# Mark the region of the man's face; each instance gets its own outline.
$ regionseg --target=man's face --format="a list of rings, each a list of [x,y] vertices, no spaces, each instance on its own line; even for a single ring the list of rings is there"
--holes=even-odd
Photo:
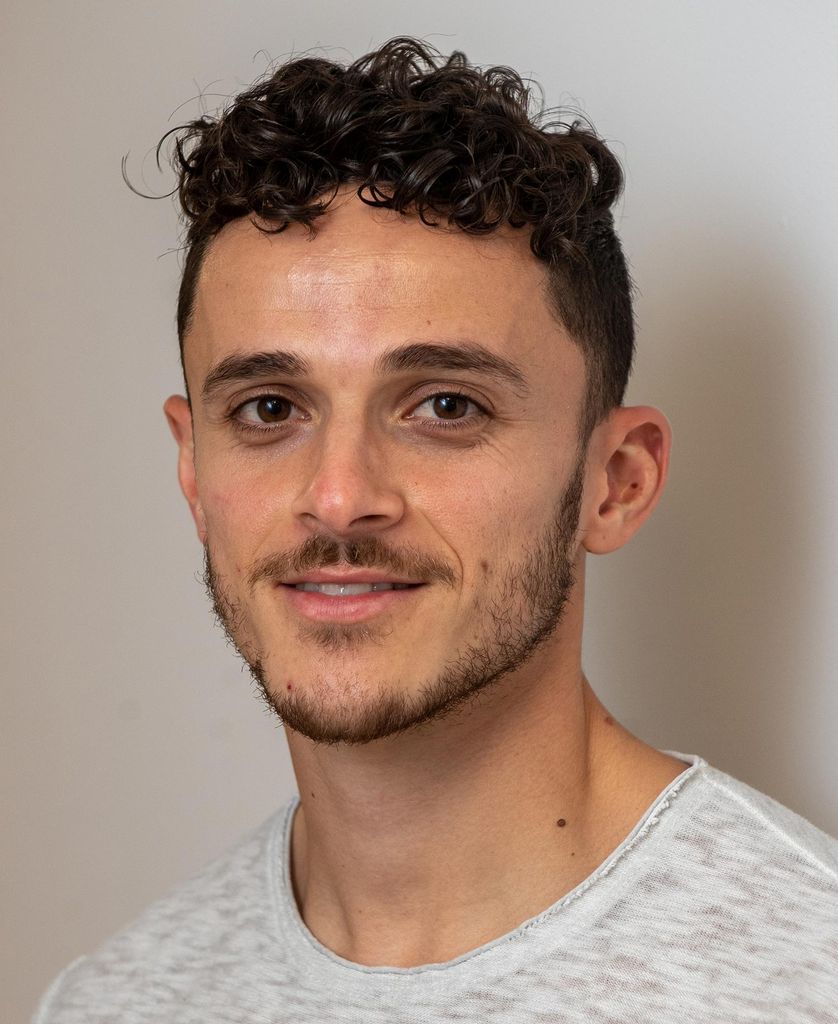
[[[537,648],[561,650],[560,616],[573,587],[585,464],[576,429],[585,391],[584,359],[548,309],[545,268],[530,254],[526,233],[509,230],[481,238],[427,227],[416,219],[371,209],[346,192],[319,221],[315,239],[296,224],[278,235],[263,235],[246,218],[229,224],[213,242],[201,271],[185,357],[193,409],[194,453],[180,477],[192,475],[192,506],[205,548],[205,579],[219,620],[285,725],[321,742],[367,742],[441,715],[478,690],[524,666]]]

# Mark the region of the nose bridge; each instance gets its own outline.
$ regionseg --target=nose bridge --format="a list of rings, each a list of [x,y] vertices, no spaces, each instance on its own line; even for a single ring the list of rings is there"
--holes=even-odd
[[[311,523],[315,519],[331,532],[342,533],[349,531],[389,525],[401,518],[403,506],[392,471],[385,441],[377,433],[362,409],[333,408],[305,447],[306,466],[303,485],[295,503],[295,514],[305,517]]]

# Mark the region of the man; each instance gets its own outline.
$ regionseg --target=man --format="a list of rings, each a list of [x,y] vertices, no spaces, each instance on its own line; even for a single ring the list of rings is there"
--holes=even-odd
[[[688,1021],[838,1021],[838,843],[786,808],[695,756],[654,749],[618,724],[597,699],[580,666],[585,559],[623,546],[652,512],[664,486],[670,449],[670,425],[658,409],[621,405],[634,351],[629,279],[610,211],[622,187],[619,166],[603,142],[584,125],[539,126],[522,83],[509,69],[478,70],[457,52],[447,60],[415,41],[400,38],[346,68],[318,58],[292,61],[239,98],[217,119],[201,118],[177,136],[179,195],[190,230],[177,318],[187,395],[168,398],[164,410],[179,448],[178,474],[204,549],[207,587],[219,620],[286,730],[300,795],[224,857],[59,977],[41,1003],[40,1024],[187,1022]]]

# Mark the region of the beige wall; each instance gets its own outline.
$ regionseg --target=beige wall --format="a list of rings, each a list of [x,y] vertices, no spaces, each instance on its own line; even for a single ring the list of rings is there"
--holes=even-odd
[[[481,0],[312,4],[253,1],[4,0],[0,26],[2,225],[4,668],[2,702],[4,975],[0,981],[0,1019],[26,1020],[40,991],[63,963],[92,948],[171,884],[197,869],[294,791],[283,735],[251,693],[250,680],[215,629],[199,582],[200,549],[175,482],[175,450],[159,406],[180,384],[172,317],[178,273],[175,216],[170,202],[146,202],[128,193],[120,178],[120,157],[156,191],[167,187],[147,154],[164,129],[195,113],[199,89],[210,106],[264,70],[266,60],[320,44],[355,56],[395,33],[423,34],[442,48],[462,47],[477,62],[506,62],[543,81],[550,102],[578,101],[628,164],[628,190],[620,225],[639,287],[639,357],[630,400],[660,404],[673,420],[676,444],[669,492],[653,520],[626,551],[592,563],[585,665],[600,696],[631,729],[658,746],[696,752],[838,834],[836,771],[838,618],[836,342],[838,258],[835,199],[838,18],[833,2],[524,1],[501,5]]]

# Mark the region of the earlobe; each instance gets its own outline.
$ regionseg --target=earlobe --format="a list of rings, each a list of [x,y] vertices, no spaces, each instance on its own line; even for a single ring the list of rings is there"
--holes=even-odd
[[[616,408],[603,426],[596,446],[591,449],[595,454],[592,480],[589,486],[591,501],[585,523],[582,543],[587,551],[597,554],[609,553],[625,544],[648,518],[660,497],[665,482],[671,445],[671,429],[667,420],[659,410],[648,407]]]
[[[181,489],[189,505],[199,538],[203,545],[206,541],[206,526],[204,514],[198,491],[195,461],[193,427],[191,410],[185,397],[173,394],[164,404],[164,410],[170,429],[179,449],[177,473]]]

